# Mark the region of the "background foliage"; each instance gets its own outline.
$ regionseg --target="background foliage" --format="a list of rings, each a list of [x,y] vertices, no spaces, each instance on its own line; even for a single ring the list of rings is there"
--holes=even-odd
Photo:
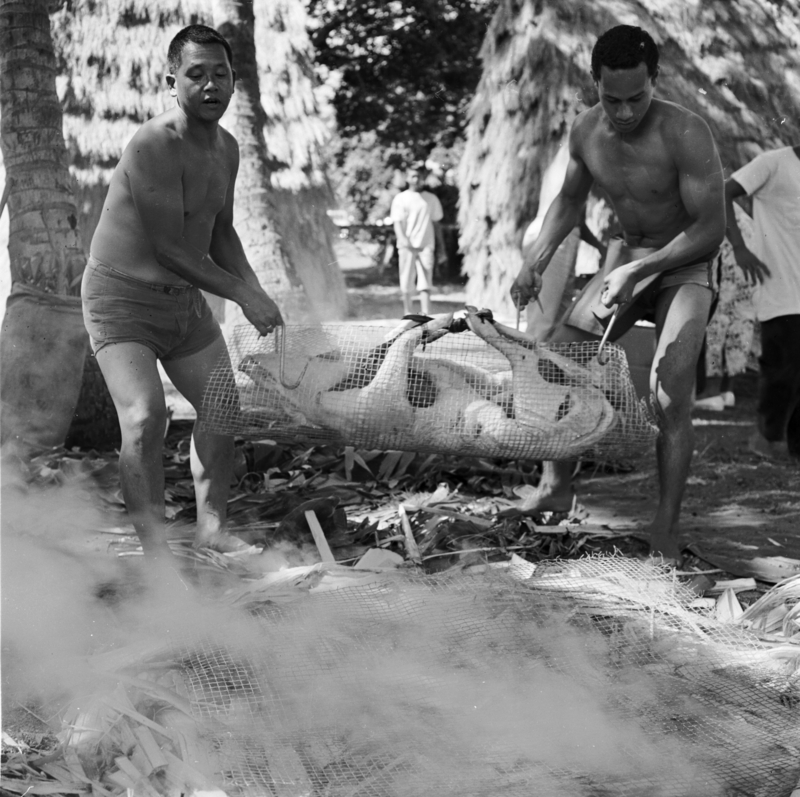
[[[397,171],[413,160],[432,158],[442,164],[444,172],[455,165],[463,148],[467,108],[480,78],[479,50],[498,0],[307,0],[311,43],[316,53],[316,71],[320,81],[330,86],[338,133],[330,148],[331,175],[346,206],[359,222],[378,220],[387,214],[390,197],[398,190]],[[456,209],[446,214],[454,222]]]

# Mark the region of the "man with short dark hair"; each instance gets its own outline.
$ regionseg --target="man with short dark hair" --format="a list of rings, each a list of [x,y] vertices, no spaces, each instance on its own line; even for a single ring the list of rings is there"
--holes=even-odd
[[[599,36],[592,54],[592,75],[599,93],[599,103],[583,112],[574,121],[569,138],[570,159],[562,189],[549,208],[540,233],[512,287],[512,297],[522,306],[538,295],[542,283],[541,276],[562,240],[575,226],[592,185],[604,193],[614,210],[624,235],[610,243],[604,268],[584,289],[550,339],[555,342],[595,340],[603,333],[612,306],[622,306],[612,333],[616,339],[640,318],[652,313],[658,335],[650,386],[659,417],[660,434],[657,445],[660,494],[656,516],[650,527],[650,552],[670,564],[680,560],[679,513],[693,449],[691,414],[695,370],[714,292],[710,268],[725,231],[723,180],[719,156],[708,126],[699,116],[678,105],[654,97],[659,68],[657,46],[649,34],[637,27],[620,25]],[[534,500],[526,503],[528,511],[569,510],[572,498],[570,462],[547,462]]]
[[[233,95],[235,76],[229,43],[216,31],[200,24],[181,29],[169,46],[167,83],[176,106],[143,124],[126,148],[112,176],[101,218],[94,235],[82,285],[84,316],[94,352],[118,411],[122,435],[119,460],[121,485],[126,506],[148,559],[172,560],[165,532],[163,446],[166,412],[164,392],[157,365],[158,360],[175,386],[198,411],[209,374],[228,355],[221,331],[199,289],[233,300],[262,335],[283,323],[279,309],[263,290],[249,263],[233,225],[234,188],[239,162],[238,143],[219,123]],[[227,552],[246,547],[242,540],[224,531],[234,441],[228,436],[207,433],[196,424],[192,435],[191,464],[197,503],[196,546]]]

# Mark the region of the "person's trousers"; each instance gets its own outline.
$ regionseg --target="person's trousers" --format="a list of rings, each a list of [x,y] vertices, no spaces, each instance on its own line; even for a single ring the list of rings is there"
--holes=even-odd
[[[760,323],[762,352],[759,360],[760,370],[758,405],[758,422],[761,433],[769,441],[787,440],[791,453],[800,454],[800,314],[781,316]]]

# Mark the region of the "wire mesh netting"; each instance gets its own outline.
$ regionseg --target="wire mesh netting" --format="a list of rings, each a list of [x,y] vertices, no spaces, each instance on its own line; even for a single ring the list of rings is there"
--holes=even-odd
[[[248,613],[248,631],[235,639],[212,631],[174,643],[171,663],[160,653],[161,665],[170,667],[188,704],[183,715],[156,710],[151,697],[149,715],[178,735],[189,761],[229,795],[266,796],[399,797],[497,795],[573,797],[776,797],[790,793],[800,774],[800,682],[756,637],[686,608],[694,595],[652,567],[620,557],[540,564],[521,581],[498,571],[427,576],[349,572],[346,586],[325,587],[324,577],[294,598],[250,588],[238,602]]]
[[[504,326],[472,314],[461,324],[450,315],[438,316],[424,324],[408,320],[398,327],[355,325],[288,326],[274,336],[262,338],[250,327],[238,327],[229,347],[231,356],[215,369],[204,396],[200,420],[208,430],[246,437],[342,444],[367,448],[523,458],[569,458],[588,455],[619,456],[640,452],[653,441],[657,430],[646,404],[636,396],[623,349],[612,345],[604,351],[608,361],[599,364],[597,343],[542,345]]]

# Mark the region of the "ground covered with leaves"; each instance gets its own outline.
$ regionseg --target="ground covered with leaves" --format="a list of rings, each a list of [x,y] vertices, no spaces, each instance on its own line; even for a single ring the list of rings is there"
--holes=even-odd
[[[351,567],[367,556],[372,564],[405,568],[421,574],[464,571],[508,562],[514,554],[531,563],[601,554],[641,557],[647,553],[646,525],[655,509],[659,485],[651,452],[635,460],[581,463],[575,474],[576,497],[570,512],[558,514],[525,512],[525,498],[539,482],[541,467],[539,462],[456,457],[393,451],[374,451],[267,440],[238,440],[228,513],[230,529],[253,547],[247,555],[226,555],[191,548],[196,507],[189,463],[190,419],[173,420],[166,435],[164,453],[168,531],[174,553],[199,574],[225,574],[246,583],[276,570],[309,565],[329,556],[340,566]],[[796,646],[800,560],[798,464],[763,461],[747,450],[755,414],[756,374],[748,373],[736,381],[736,407],[719,412],[697,412],[695,454],[683,505],[682,536],[685,558],[675,575],[724,618],[734,618],[768,598],[758,632],[770,644]],[[80,557],[83,551],[130,563],[134,569],[143,560],[121,496],[117,452],[73,449],[49,451],[30,461],[13,465],[21,474],[14,489],[30,505],[56,500],[59,493],[77,489],[102,520],[73,541],[71,555]],[[34,794],[60,793],[70,777],[70,764],[56,735],[63,708],[55,703],[39,704],[3,688],[3,791],[21,794],[35,781]],[[131,584],[111,581],[94,585],[95,597],[112,609],[130,594]],[[397,291],[387,284],[380,296],[387,301],[375,316],[375,285],[366,287],[372,317],[396,317]],[[792,587],[775,596],[772,587],[790,578]],[[4,649],[4,687],[9,662]],[[309,524],[312,511],[319,529]],[[446,307],[447,292],[437,298]]]

